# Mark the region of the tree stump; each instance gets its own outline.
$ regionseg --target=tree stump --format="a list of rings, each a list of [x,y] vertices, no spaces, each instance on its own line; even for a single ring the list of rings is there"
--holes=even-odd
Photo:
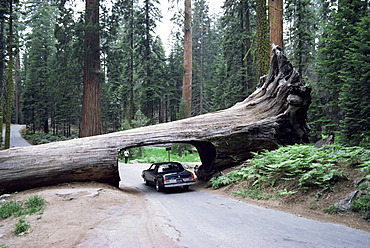
[[[251,157],[252,152],[275,149],[280,145],[288,145],[308,142],[307,111],[311,101],[310,93],[311,89],[300,80],[298,73],[283,54],[280,47],[273,46],[274,54],[271,61],[268,75],[262,77],[255,92],[243,101],[228,109],[176,121],[107,134],[65,141],[27,147],[13,148],[6,150],[0,151],[0,191],[18,191],[36,187],[76,181],[95,181],[109,183],[118,186],[120,178],[118,172],[118,155],[121,150],[134,147],[158,144],[179,143],[188,143],[194,145],[199,153],[202,163],[196,172],[199,179],[208,180],[211,176],[225,168],[235,165]]]

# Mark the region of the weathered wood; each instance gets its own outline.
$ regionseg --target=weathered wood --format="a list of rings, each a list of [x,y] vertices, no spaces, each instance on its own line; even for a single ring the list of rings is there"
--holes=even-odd
[[[91,180],[118,185],[119,180],[118,169],[118,155],[121,150],[126,148],[157,144],[172,143],[189,143],[195,146],[199,152],[202,163],[197,173],[198,177],[202,179],[208,179],[213,173],[251,157],[251,153],[265,149],[275,149],[280,145],[284,145],[308,142],[307,110],[311,101],[310,94],[311,90],[300,81],[298,73],[282,53],[280,47],[274,47],[274,55],[271,62],[269,74],[262,78],[256,91],[243,101],[228,109],[172,122],[107,134],[35,146],[8,149],[0,152],[0,189],[8,191],[22,190],[35,187],[75,181],[87,181]]]

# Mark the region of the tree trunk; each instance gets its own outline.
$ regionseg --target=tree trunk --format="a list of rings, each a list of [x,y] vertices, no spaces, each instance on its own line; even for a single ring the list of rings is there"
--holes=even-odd
[[[270,44],[274,44],[279,46],[284,49],[283,42],[283,0],[269,0],[269,9],[270,17],[269,15],[270,29]],[[272,48],[270,51],[270,55],[272,55]]]
[[[85,35],[84,77],[83,84],[83,93],[81,117],[81,126],[80,137],[86,137],[101,134],[102,130],[101,115],[100,88],[99,75],[100,77],[100,63],[99,30],[99,0],[86,0],[85,19],[86,26]]]
[[[183,78],[182,95],[183,113],[185,119],[191,116],[192,102],[192,44],[192,11],[191,0],[185,0],[185,11],[184,34],[184,69]]]
[[[7,79],[6,77],[7,84],[7,88],[6,109],[6,120],[5,139],[4,148],[6,149],[10,148],[10,129],[12,112],[12,108],[13,86],[13,34],[13,11],[12,0],[10,0],[9,5],[9,32],[7,48],[8,54],[8,62]]]
[[[256,50],[257,74],[258,80],[262,76],[268,73],[269,63],[269,46],[268,31],[268,27],[266,11],[266,0],[256,0],[256,18],[257,26],[256,35],[257,45]]]
[[[118,154],[123,149],[148,145],[175,143],[188,143],[194,145],[199,153],[202,163],[197,172],[198,178],[207,180],[214,174],[225,168],[233,166],[251,157],[252,153],[267,149],[275,149],[280,145],[286,145],[308,142],[307,112],[311,99],[310,95],[311,89],[307,87],[300,81],[298,73],[282,53],[281,48],[274,46],[275,55],[272,57],[269,73],[262,78],[256,91],[243,101],[228,109],[172,122],[138,128],[119,132],[29,147],[8,149],[0,152],[0,189],[7,191],[21,190],[34,187],[74,181],[86,181],[93,180],[118,185],[119,178],[118,171]]]

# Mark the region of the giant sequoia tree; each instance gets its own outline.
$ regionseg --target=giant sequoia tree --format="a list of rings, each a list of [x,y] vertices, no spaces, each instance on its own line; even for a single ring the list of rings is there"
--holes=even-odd
[[[191,0],[184,0],[185,4],[185,8],[184,31],[184,69],[183,78],[182,95],[183,113],[183,117],[190,117],[192,108],[191,104],[192,94],[192,7]]]
[[[82,104],[80,137],[84,137],[102,134],[101,110],[100,93],[100,54],[99,9],[99,0],[86,0],[85,11],[85,39],[84,46],[85,50],[84,65],[83,94]]]
[[[270,44],[274,44],[278,45],[282,48],[284,49],[283,38],[283,0],[269,0],[269,13],[270,33]],[[272,48],[270,54],[272,55]]]

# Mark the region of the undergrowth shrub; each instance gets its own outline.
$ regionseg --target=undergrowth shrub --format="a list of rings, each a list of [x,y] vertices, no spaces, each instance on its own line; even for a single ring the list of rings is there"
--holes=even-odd
[[[274,187],[279,182],[287,181],[295,183],[298,188],[302,190],[307,190],[314,187],[318,187],[324,190],[330,189],[332,185],[341,180],[348,180],[340,165],[344,164],[351,167],[357,167],[368,168],[370,159],[370,151],[359,147],[351,147],[333,146],[317,149],[310,145],[293,145],[284,147],[271,151],[265,151],[258,153],[253,153],[253,158],[245,162],[241,168],[236,169],[223,176],[213,178],[209,181],[209,185],[216,189],[223,186],[239,182],[248,182],[249,187]]]
[[[31,132],[27,132],[23,134],[23,137],[27,140],[32,141],[30,142],[34,145],[44,144],[52,142],[68,140],[72,139],[77,138],[77,136],[73,136],[69,137],[55,135],[43,133],[44,132],[37,132],[35,133]]]

